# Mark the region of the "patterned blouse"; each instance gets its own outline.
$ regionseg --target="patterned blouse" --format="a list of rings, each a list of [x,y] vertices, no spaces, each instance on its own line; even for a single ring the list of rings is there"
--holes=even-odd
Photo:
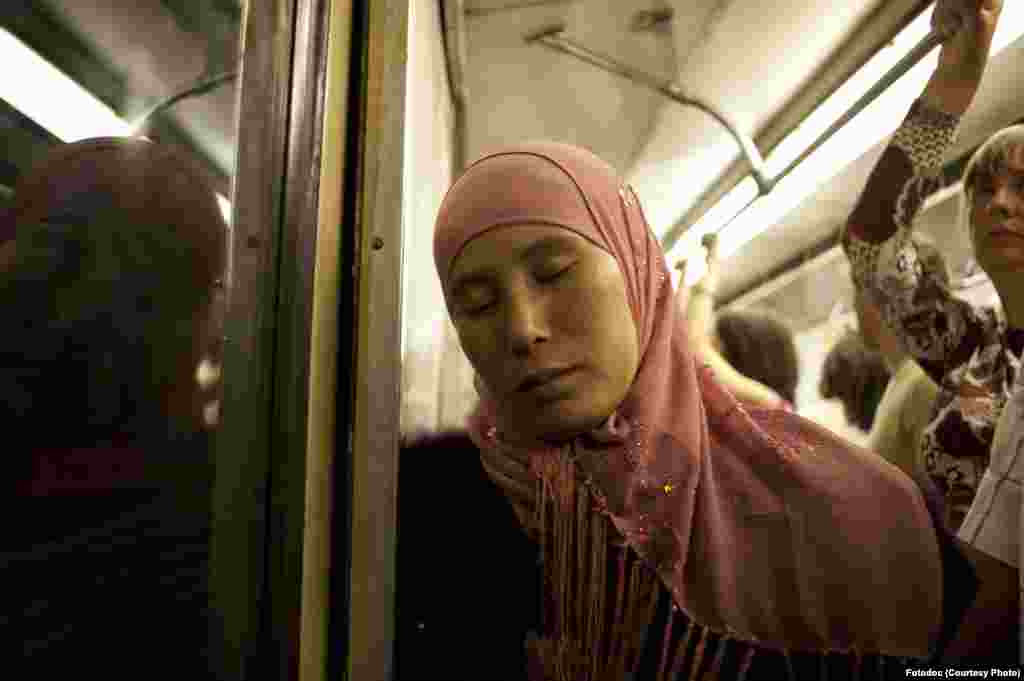
[[[877,303],[888,326],[895,331],[908,351],[941,388],[921,438],[918,459],[946,497],[948,526],[955,531],[964,519],[989,462],[989,453],[999,415],[1010,394],[1024,347],[1024,329],[1008,328],[994,308],[976,307],[952,295],[942,256],[930,255],[911,239],[912,223],[926,198],[947,183],[940,170],[943,157],[955,139],[959,117],[928,108],[918,99],[895,134],[872,173],[842,237],[843,247],[851,262],[855,287]]]

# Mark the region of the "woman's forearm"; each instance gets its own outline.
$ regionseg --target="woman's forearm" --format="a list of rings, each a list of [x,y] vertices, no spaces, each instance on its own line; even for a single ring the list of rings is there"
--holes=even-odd
[[[967,111],[980,85],[990,53],[992,41],[1004,0],[971,0],[967,2],[948,1],[937,3],[933,17],[933,27],[941,33],[948,34],[940,51],[937,67],[920,98],[931,108],[958,116]]]
[[[709,366],[717,379],[724,386],[740,401],[768,407],[777,407],[783,404],[784,400],[777,392],[757,381],[746,377],[729,364],[721,354],[709,343],[705,343],[698,346],[697,350],[699,359]]]
[[[714,309],[714,295],[717,287],[718,275],[718,262],[711,258],[708,263],[708,269],[704,276],[693,286],[688,289],[688,298],[685,302],[685,309],[684,313],[689,334],[692,342],[699,346],[705,343],[711,343],[714,333],[715,314]],[[681,292],[683,284],[680,282]]]
[[[961,116],[968,110],[980,84],[979,81],[959,77],[955,74],[938,69],[933,74],[920,98],[930,108],[956,116]]]
[[[689,297],[686,307],[685,314],[687,326],[691,339],[695,343],[712,343],[714,322],[715,317],[714,312],[713,296],[711,292],[698,284],[688,291]]]

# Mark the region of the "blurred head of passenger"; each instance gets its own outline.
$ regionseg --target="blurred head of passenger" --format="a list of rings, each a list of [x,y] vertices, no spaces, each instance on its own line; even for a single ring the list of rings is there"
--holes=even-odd
[[[102,138],[61,145],[19,179],[5,230],[14,236],[0,247],[0,306],[7,320],[0,340],[0,400],[5,406],[3,420],[7,437],[45,447],[84,446],[124,439],[140,443],[155,435],[201,429],[209,397],[199,385],[197,369],[204,357],[214,355],[218,336],[214,329],[226,253],[226,227],[206,172],[188,157],[143,138]]]
[[[715,345],[729,364],[746,377],[756,380],[774,390],[789,403],[796,405],[796,390],[799,380],[799,360],[791,329],[782,321],[767,313],[745,311],[741,312],[723,312],[717,316],[715,324]]]
[[[819,385],[819,392],[824,399],[838,398],[842,404],[847,422],[865,432],[870,432],[878,406],[891,374],[881,354],[868,347],[858,333],[851,331],[846,334],[835,344],[826,357]]]

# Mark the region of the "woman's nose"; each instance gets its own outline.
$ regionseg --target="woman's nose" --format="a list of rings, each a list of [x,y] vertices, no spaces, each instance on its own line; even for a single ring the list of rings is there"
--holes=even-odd
[[[536,294],[524,288],[509,295],[506,307],[505,330],[506,340],[510,351],[516,355],[528,355],[537,343],[546,341],[548,337],[548,331],[542,302]]]
[[[1022,199],[1013,188],[1007,183],[1000,183],[993,194],[991,202],[991,211],[995,216],[1005,219],[1012,215],[1020,213]]]

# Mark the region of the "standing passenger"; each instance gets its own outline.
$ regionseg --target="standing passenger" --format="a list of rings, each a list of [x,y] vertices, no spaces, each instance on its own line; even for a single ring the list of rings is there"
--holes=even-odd
[[[846,422],[866,435],[872,430],[880,403],[891,377],[891,373],[881,355],[867,346],[860,334],[849,330],[832,347],[824,359],[819,387],[819,393],[823,399],[838,399],[842,405]]]
[[[936,70],[877,163],[842,236],[859,292],[874,299],[884,318],[923,369],[954,397],[934,434],[947,452],[968,452],[979,459],[978,465],[967,466],[937,456],[925,459],[930,473],[948,480],[947,492],[953,511],[970,511],[960,529],[960,537],[1000,561],[991,568],[996,574],[1019,574],[1020,492],[1018,483],[1004,484],[1016,456],[1007,439],[996,442],[990,458],[1000,463],[993,472],[987,447],[976,451],[973,443],[993,441],[993,427],[1011,393],[1024,349],[1024,171],[1024,126],[1014,126],[999,132],[979,149],[964,172],[962,220],[970,232],[975,258],[994,284],[1005,311],[1005,322],[992,309],[975,307],[952,296],[940,272],[923,257],[911,237],[913,220],[927,196],[942,186],[940,166],[955,137],[960,117],[966,112],[980,84],[1002,4],[1001,0],[951,0],[937,3],[932,25],[951,36],[943,45]],[[1012,616],[1016,619],[1020,586],[1013,584],[1004,600],[1013,604]],[[979,623],[979,629],[1001,627],[1005,622]],[[986,491],[975,490],[982,470]],[[984,500],[969,507],[976,491]],[[997,514],[992,500],[1003,497]]]
[[[942,652],[976,593],[967,565],[919,488],[897,470],[784,409],[744,408],[696,360],[675,301],[663,253],[647,224],[637,198],[608,165],[582,149],[548,142],[512,147],[477,160],[453,185],[441,207],[435,231],[435,260],[447,305],[465,352],[479,375],[482,398],[470,421],[484,468],[507,496],[521,524],[541,548],[543,626],[528,644],[532,679],[654,679],[660,668],[678,679],[711,668],[723,678],[817,678],[824,665],[857,669],[861,678],[885,678],[904,656],[921,662]]]

